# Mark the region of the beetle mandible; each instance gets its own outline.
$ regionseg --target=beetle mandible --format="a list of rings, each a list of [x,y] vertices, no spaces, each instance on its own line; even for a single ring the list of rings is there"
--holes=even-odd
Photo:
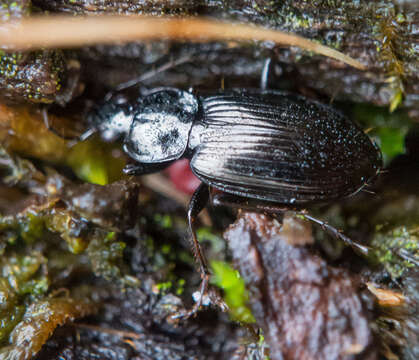
[[[261,207],[272,211],[283,211],[289,207],[297,209],[312,203],[327,202],[346,197],[358,192],[379,173],[382,165],[381,153],[364,132],[353,122],[331,107],[298,95],[270,90],[235,89],[207,95],[195,95],[187,91],[173,88],[159,88],[151,91],[145,96],[138,98],[135,104],[111,102],[90,114],[90,121],[107,141],[119,136],[124,137],[124,150],[137,163],[126,167],[125,173],[139,175],[157,171],[167,166],[173,161],[184,157],[189,158],[192,171],[202,182],[191,198],[188,214],[189,225],[192,235],[194,250],[202,274],[201,297],[189,315],[198,309],[208,285],[209,273],[206,261],[196,237],[194,226],[195,218],[208,202],[210,187],[242,199],[255,199],[262,203],[279,205]],[[304,213],[306,218],[319,224],[359,250],[364,251],[363,247],[353,242],[331,226]]]

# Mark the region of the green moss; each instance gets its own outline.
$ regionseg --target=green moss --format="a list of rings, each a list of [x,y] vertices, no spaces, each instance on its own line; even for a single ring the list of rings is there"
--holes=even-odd
[[[3,256],[1,271],[1,276],[6,279],[15,293],[19,295],[27,295],[25,294],[39,295],[45,293],[48,288],[48,278],[44,275],[38,275],[41,266],[46,264],[47,259],[38,252],[34,252],[30,255],[15,255]]]
[[[23,240],[27,244],[33,244],[43,236],[45,228],[43,219],[38,216],[35,211],[30,210],[25,213],[17,216],[0,216],[0,239],[9,244],[14,244],[19,239]]]
[[[382,264],[394,279],[399,278],[406,270],[415,266],[414,262],[408,260],[408,258],[413,258],[417,263],[419,260],[419,229],[418,227],[410,229],[403,226],[401,226],[389,231],[383,231],[378,228],[378,232],[374,237],[371,244],[374,250],[372,257],[374,261]]]
[[[47,206],[38,209],[34,207],[16,216],[10,216],[0,217],[0,238],[10,244],[14,244],[19,238],[27,244],[33,244],[39,241],[47,239],[53,233],[58,233],[68,244],[70,251],[76,254],[80,253],[85,250],[88,244],[88,239],[84,237],[74,236],[74,229],[84,223],[78,218],[73,213],[63,209],[53,209],[55,203],[50,203],[51,209]]]
[[[244,323],[253,323],[256,321],[247,305],[249,297],[247,290],[246,290],[244,282],[237,271],[233,269],[230,265],[224,262],[216,261],[212,261],[210,265],[214,274],[213,278],[211,280],[214,284],[221,288],[224,292],[224,299],[229,308],[229,311],[232,319]]]
[[[385,162],[387,163],[393,158],[398,155],[403,153],[405,151],[404,144],[404,140],[407,130],[405,129],[395,129],[384,127],[376,130],[376,132],[380,142],[380,147],[382,152],[384,156]]]
[[[45,229],[44,222],[43,218],[39,216],[34,212],[28,211],[25,218],[21,218],[19,225],[20,229],[20,235],[26,244],[32,244],[37,240],[41,239],[44,233]]]
[[[167,281],[165,282],[159,283],[155,285],[155,289],[156,289],[158,293],[162,293],[164,294],[168,292],[172,287],[172,285],[173,285],[171,281]]]
[[[55,203],[51,203],[51,208],[43,207],[37,212],[35,208],[31,211],[20,214],[16,217],[0,217],[0,229],[2,237],[16,242],[16,239],[23,239],[27,243],[35,243],[41,241],[45,243],[54,238],[53,233],[58,233],[67,243],[70,251],[74,254],[80,254],[86,250],[91,262],[93,270],[97,275],[110,279],[121,278],[122,257],[125,246],[124,242],[117,241],[116,233],[97,229],[87,231],[84,221],[79,219],[75,214],[67,210],[53,207]],[[45,279],[36,279],[36,282],[27,282],[22,292],[39,293],[43,293],[47,288],[48,284]],[[15,265],[22,271],[27,268],[26,273],[30,270],[29,265],[31,264],[26,261]],[[18,279],[14,281],[18,283]]]
[[[154,220],[158,225],[164,229],[171,229],[173,226],[173,222],[171,216],[166,214],[165,215],[159,214],[155,214],[154,216]]]
[[[184,288],[186,283],[185,279],[179,279],[177,283],[177,287],[175,293],[176,291],[176,295],[180,296],[181,295],[184,293]]]
[[[118,144],[103,143],[96,136],[86,141],[77,143],[71,150],[66,161],[73,170],[82,180],[99,185],[105,185],[111,182],[118,180],[122,177],[122,169],[125,164],[125,162],[122,156],[118,157],[114,156],[114,150],[118,149]]]
[[[122,260],[123,256],[123,252],[126,246],[124,242],[117,241],[117,236],[112,232],[106,232],[102,230],[96,230],[89,243],[87,249],[87,253],[91,262],[92,267],[95,274],[110,280],[115,279],[121,279],[121,269],[123,262]]]
[[[354,109],[354,117],[356,121],[361,122],[364,126],[370,130],[368,134],[372,137],[376,139],[381,150],[382,151],[385,164],[389,163],[394,157],[404,152],[404,139],[412,123],[407,114],[401,111],[390,113],[387,109],[366,105],[356,105]]]
[[[38,252],[34,252],[30,255],[6,254],[2,255],[2,259],[0,269],[0,344],[4,344],[7,340],[10,333],[22,318],[26,308],[23,301],[28,297],[33,300],[45,294],[48,290],[49,284],[49,280],[46,274],[41,268],[46,265],[47,260]]]
[[[165,255],[167,255],[171,253],[172,248],[170,244],[164,244],[161,248],[161,252]]]

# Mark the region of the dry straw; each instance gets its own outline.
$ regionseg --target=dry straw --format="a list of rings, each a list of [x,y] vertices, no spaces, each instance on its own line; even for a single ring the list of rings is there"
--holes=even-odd
[[[293,46],[338,60],[363,71],[366,67],[358,61],[336,50],[296,35],[251,25],[229,23],[200,18],[157,18],[141,16],[122,16],[104,15],[102,16],[74,17],[66,16],[52,16],[30,17],[14,22],[5,22],[0,25],[0,45],[3,49],[24,50],[43,48],[66,48],[97,44],[107,44],[133,41],[166,39],[177,40],[186,40],[196,42],[219,41],[269,41],[282,45]]]

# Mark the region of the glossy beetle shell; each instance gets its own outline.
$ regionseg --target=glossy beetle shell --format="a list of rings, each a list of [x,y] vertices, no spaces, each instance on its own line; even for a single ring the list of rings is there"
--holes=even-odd
[[[358,191],[377,174],[382,164],[380,152],[357,125],[332,108],[299,96],[269,91],[264,92],[232,91],[213,96],[201,97],[201,115],[192,128],[188,146],[192,154],[191,167],[196,176],[209,185],[235,195],[288,204],[302,204],[312,202],[328,201],[350,195]]]

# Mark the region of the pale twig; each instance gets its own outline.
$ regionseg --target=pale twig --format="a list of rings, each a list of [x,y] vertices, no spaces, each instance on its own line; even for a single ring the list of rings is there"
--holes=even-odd
[[[341,61],[358,69],[365,70],[365,66],[358,61],[334,49],[297,35],[252,25],[229,23],[214,20],[199,18],[156,18],[144,16],[124,16],[108,15],[79,17],[58,15],[56,16],[42,16],[25,18],[19,21],[0,23],[0,46],[4,49],[22,50],[60,47],[65,48],[98,44],[107,44],[143,40],[156,40],[160,39],[185,40],[197,42],[220,41],[270,41],[281,45],[294,46]]]

